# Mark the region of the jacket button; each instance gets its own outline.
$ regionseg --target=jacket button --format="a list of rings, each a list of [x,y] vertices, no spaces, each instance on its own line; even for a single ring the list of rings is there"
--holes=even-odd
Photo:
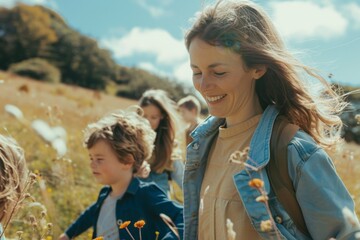
[[[199,144],[196,142],[195,142],[192,147],[194,150],[200,149],[199,148]]]
[[[276,222],[280,224],[282,223],[282,218],[280,216],[276,216],[275,219]]]

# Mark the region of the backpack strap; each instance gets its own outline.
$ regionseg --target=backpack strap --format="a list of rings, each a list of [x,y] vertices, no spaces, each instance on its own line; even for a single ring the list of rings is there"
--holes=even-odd
[[[270,160],[267,166],[267,171],[272,188],[279,201],[287,212],[297,228],[304,234],[310,237],[301,209],[297,201],[295,191],[288,170],[287,148],[289,143],[299,129],[298,125],[290,124],[284,116],[278,116],[274,124],[270,144]]]

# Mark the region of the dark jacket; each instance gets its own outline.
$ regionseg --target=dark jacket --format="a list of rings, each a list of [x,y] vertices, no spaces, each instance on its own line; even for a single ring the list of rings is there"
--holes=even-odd
[[[183,227],[183,210],[181,206],[168,199],[165,193],[154,183],[146,183],[141,181],[136,178],[133,178],[122,198],[117,201],[116,208],[116,214],[117,224],[127,221],[131,221],[131,223],[128,227],[133,236],[137,239],[139,234],[138,229],[134,227],[134,223],[140,220],[144,220],[146,224],[142,229],[142,239],[155,239],[155,231],[160,232],[159,239],[177,239],[177,238],[159,216],[162,213],[170,217],[177,227],[180,234],[180,239],[182,239]],[[93,227],[93,238],[97,237],[96,228],[98,218],[102,204],[111,191],[111,187],[107,186],[102,188],[97,201],[84,211],[79,217],[65,232],[70,239],[79,235],[91,227]],[[131,239],[125,229],[119,229],[119,238],[121,233],[121,239]]]

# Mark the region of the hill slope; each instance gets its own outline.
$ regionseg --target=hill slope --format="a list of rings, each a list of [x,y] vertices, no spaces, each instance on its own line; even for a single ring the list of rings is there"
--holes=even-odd
[[[12,224],[6,232],[8,237],[14,237],[17,231],[24,231],[23,239],[41,239],[37,237],[45,233],[41,230],[33,231],[29,219],[30,215],[35,216],[39,226],[48,222],[53,223],[52,236],[57,237],[91,202],[95,200],[100,186],[95,183],[90,171],[87,153],[82,144],[82,131],[88,123],[95,121],[104,114],[115,109],[123,109],[135,104],[136,101],[103,94],[95,91],[62,84],[52,84],[42,83],[34,80],[13,75],[0,71],[0,119],[2,126],[0,133],[14,137],[25,150],[26,160],[31,171],[39,172],[42,176],[30,191],[36,203],[25,204],[22,211],[13,219]],[[44,120],[52,127],[61,126],[66,130],[67,153],[61,158],[57,157],[57,152],[32,129],[31,124],[36,119]],[[24,118],[18,120],[3,110],[9,104],[17,107],[22,111]],[[47,216],[41,220],[41,211],[45,211]],[[86,233],[83,238],[77,239],[90,239]]]

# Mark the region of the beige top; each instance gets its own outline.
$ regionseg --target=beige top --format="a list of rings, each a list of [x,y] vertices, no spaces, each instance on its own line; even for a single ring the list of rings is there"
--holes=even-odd
[[[199,213],[198,239],[203,239],[210,240],[214,239],[219,240],[228,239],[226,224],[226,219],[230,219],[233,223],[233,228],[236,233],[236,239],[250,239],[254,240],[261,239],[260,235],[254,229],[247,214],[233,181],[233,175],[243,169],[243,165],[231,162],[229,162],[229,158],[232,153],[237,150],[242,150],[250,144],[251,138],[261,117],[261,114],[255,116],[248,120],[228,128],[220,127],[218,136],[211,148],[203,181],[201,186],[200,199],[201,197]]]

